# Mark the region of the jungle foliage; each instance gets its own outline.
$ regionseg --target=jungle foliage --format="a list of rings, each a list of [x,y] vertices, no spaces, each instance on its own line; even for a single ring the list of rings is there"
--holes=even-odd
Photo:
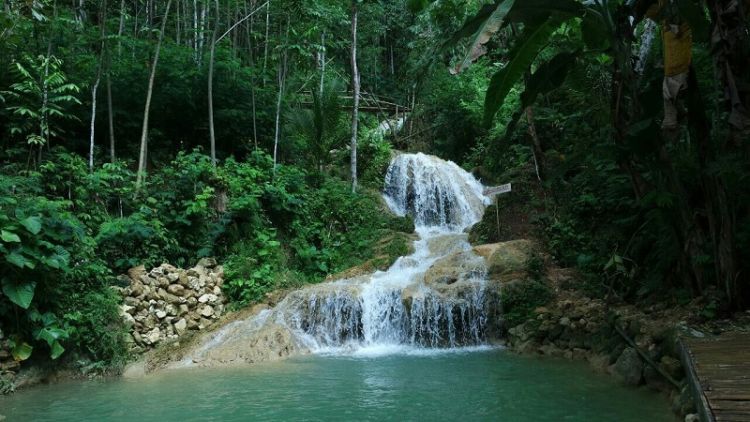
[[[559,264],[576,268],[586,277],[583,287],[593,294],[628,301],[688,299],[705,294],[716,296],[716,315],[750,305],[748,275],[750,232],[748,176],[749,34],[747,0],[408,0],[291,0],[99,1],[5,0],[0,15],[0,231],[0,323],[17,359],[77,357],[101,367],[127,359],[118,315],[117,276],[134,265],[192,265],[199,257],[214,256],[226,264],[227,292],[239,305],[257,300],[273,289],[320,281],[330,274],[369,260],[384,250],[403,253],[405,241],[393,232],[411,231],[410,222],[386,215],[377,193],[393,149],[428,152],[456,161],[482,178],[486,184],[514,182],[514,193],[505,201],[518,201]],[[691,58],[686,86],[679,99],[678,127],[662,131],[664,59],[672,53],[660,40],[685,26],[691,30]],[[362,189],[353,195],[350,188],[350,11],[359,12],[358,56],[362,90],[357,168]],[[401,131],[383,130],[381,123],[407,110]],[[536,285],[519,300],[531,307],[544,292]],[[500,232],[483,223],[484,240]],[[386,246],[378,244],[384,238],[398,240]],[[379,108],[390,103],[399,113]]]

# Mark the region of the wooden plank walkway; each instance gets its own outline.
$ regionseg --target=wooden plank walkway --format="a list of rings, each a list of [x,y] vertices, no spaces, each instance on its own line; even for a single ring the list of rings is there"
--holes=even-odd
[[[681,338],[682,359],[698,413],[703,422],[750,422],[750,333],[726,333],[716,337],[694,338]]]

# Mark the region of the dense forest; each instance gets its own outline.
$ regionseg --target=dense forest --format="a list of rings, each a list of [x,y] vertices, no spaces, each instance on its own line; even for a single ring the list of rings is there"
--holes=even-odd
[[[0,17],[0,162],[0,255],[0,327],[17,360],[73,357],[91,369],[115,368],[129,358],[118,314],[117,276],[138,265],[191,265],[203,257],[215,257],[227,267],[225,289],[238,309],[273,290],[315,282],[382,253],[384,238],[388,255],[404,255],[407,242],[395,234],[412,231],[411,221],[384,213],[378,192],[393,151],[421,151],[457,162],[488,185],[512,182],[515,190],[496,204],[524,216],[555,261],[582,274],[580,288],[595,296],[634,303],[662,302],[676,306],[703,295],[705,318],[716,318],[750,306],[750,208],[749,169],[750,115],[750,2],[746,0],[439,0],[306,0],[99,0],[4,0]],[[483,241],[502,238],[500,227],[484,227]]]

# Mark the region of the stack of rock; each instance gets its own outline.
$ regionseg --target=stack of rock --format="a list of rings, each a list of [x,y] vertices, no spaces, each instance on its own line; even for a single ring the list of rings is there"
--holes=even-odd
[[[214,259],[204,258],[194,267],[189,269],[180,269],[168,264],[163,264],[147,272],[143,266],[135,267],[128,271],[127,282],[129,286],[120,290],[124,297],[124,303],[121,307],[121,315],[131,334],[134,351],[139,352],[145,351],[167,340],[176,340],[190,330],[203,330],[223,314],[226,301],[221,289],[223,281],[223,268]]]
[[[0,329],[0,394],[4,394],[12,391],[13,385],[13,380],[20,366],[18,362],[12,357],[10,346],[10,340],[5,338],[2,329]]]

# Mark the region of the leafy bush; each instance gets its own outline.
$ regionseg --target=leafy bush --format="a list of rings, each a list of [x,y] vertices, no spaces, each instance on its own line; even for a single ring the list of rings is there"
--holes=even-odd
[[[109,262],[116,271],[123,272],[132,267],[143,264],[149,267],[157,265],[162,262],[166,262],[171,254],[177,247],[175,240],[156,216],[156,212],[148,207],[142,207],[140,211],[126,217],[112,219],[103,223],[100,227],[95,239],[102,258]]]
[[[533,313],[534,309],[547,303],[552,299],[552,293],[550,287],[543,281],[532,279],[531,280],[513,283],[506,285],[502,292],[501,297],[502,310],[505,323],[507,327],[514,327],[533,317]]]

